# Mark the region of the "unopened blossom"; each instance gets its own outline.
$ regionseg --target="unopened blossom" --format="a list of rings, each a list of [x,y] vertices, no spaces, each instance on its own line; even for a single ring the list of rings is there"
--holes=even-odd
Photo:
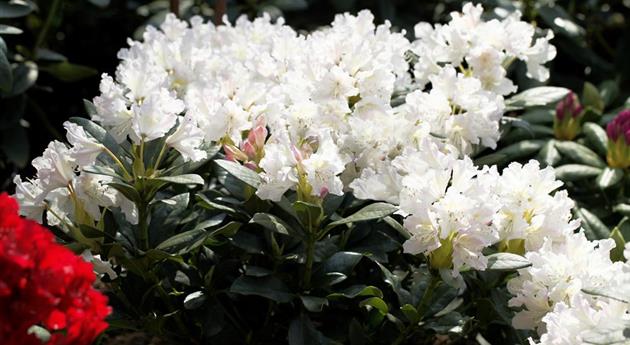
[[[566,140],[573,140],[580,132],[583,113],[583,107],[580,103],[579,99],[575,93],[571,92],[556,105],[556,111],[554,119],[554,134],[557,139]]]
[[[630,166],[630,110],[624,110],[619,113],[612,121],[608,123],[606,130],[608,138],[607,159],[609,166],[616,168],[626,168]]]

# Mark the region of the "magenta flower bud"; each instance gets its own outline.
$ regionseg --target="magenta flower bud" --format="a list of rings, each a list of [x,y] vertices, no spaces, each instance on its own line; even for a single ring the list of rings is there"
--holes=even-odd
[[[630,167],[630,109],[621,112],[607,125],[606,130],[608,138],[607,155],[607,161],[609,165],[614,168],[626,168]]]
[[[324,198],[329,194],[329,189],[326,187],[322,187],[320,190],[319,196],[323,199]]]
[[[630,145],[630,137],[628,137],[628,131],[630,131],[630,109],[622,111],[610,122],[608,124],[606,129],[609,139],[613,141],[617,141],[621,135],[625,135],[624,136],[626,143]]]
[[[556,116],[560,121],[568,117],[576,118],[581,115],[583,108],[579,101],[578,97],[575,93],[571,91],[568,95],[557,104],[556,109]]]
[[[583,108],[576,94],[571,91],[569,94],[556,105],[556,112],[554,120],[554,133],[556,138],[560,140],[572,140],[577,136],[581,129],[581,125],[583,110]]]

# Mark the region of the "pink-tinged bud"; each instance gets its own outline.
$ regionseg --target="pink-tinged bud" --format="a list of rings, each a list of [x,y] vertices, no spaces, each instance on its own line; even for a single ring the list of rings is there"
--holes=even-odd
[[[610,166],[616,168],[626,168],[630,167],[630,109],[621,112],[607,125],[606,130],[608,138],[608,144],[607,161]]]
[[[329,194],[329,189],[326,187],[322,187],[320,190],[319,196],[323,199],[324,198]]]
[[[255,160],[256,156],[256,149],[249,140],[245,141],[241,144],[241,149],[248,158],[250,160]]]
[[[293,154],[293,155],[297,162],[301,162],[303,159],[302,153],[298,150],[296,146],[292,145],[291,146],[291,150]]]
[[[556,107],[556,112],[554,120],[554,133],[556,138],[560,140],[573,140],[578,134],[581,128],[581,124],[583,112],[583,108],[576,94],[571,91],[567,96],[558,103]]]
[[[247,140],[253,144],[257,149],[259,149],[263,148],[268,134],[268,132],[265,126],[258,126],[249,132]]]
[[[247,155],[233,145],[224,145],[224,150],[226,157],[227,160],[234,161],[245,161],[248,159]]]
[[[249,161],[247,163],[246,161],[243,165],[253,171],[258,172],[258,166],[255,162]]]

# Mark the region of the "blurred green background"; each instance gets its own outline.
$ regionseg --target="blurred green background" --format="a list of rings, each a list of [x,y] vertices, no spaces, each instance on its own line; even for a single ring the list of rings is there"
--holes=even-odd
[[[251,17],[267,11],[273,17],[283,16],[288,24],[299,30],[311,30],[330,23],[336,13],[370,8],[378,22],[390,20],[396,30],[406,30],[411,39],[414,24],[420,21],[441,22],[448,20],[448,12],[461,8],[465,1],[455,0],[249,0],[238,1],[190,0],[171,1],[93,0],[0,0],[0,190],[12,190],[11,179],[17,173],[27,176],[31,175],[30,161],[41,153],[50,140],[63,138],[62,123],[71,116],[84,116],[83,99],[92,99],[97,93],[101,73],[113,73],[117,64],[117,51],[126,45],[127,37],[138,38],[145,26],[159,24],[171,6],[178,5],[181,18],[200,15],[212,20],[224,8],[231,21],[243,14]],[[557,36],[552,42],[558,47],[558,55],[551,65],[551,84],[581,90],[585,80],[597,85],[612,79],[617,86],[619,100],[627,99],[630,94],[630,0],[605,1],[591,0],[529,0],[523,1],[489,0],[480,2],[485,6],[489,17],[500,15],[519,9],[527,20],[543,28],[552,28]],[[526,79],[520,66],[511,70],[521,89],[533,86],[532,81]]]

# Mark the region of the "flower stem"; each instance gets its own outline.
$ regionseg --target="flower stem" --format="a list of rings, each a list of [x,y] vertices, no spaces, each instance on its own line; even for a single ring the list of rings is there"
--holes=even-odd
[[[427,305],[432,296],[435,289],[440,281],[440,277],[432,274],[429,284],[425,290],[422,298],[419,304],[416,308],[421,319],[426,310]],[[413,332],[418,325],[413,323],[406,326],[405,328],[394,341],[391,345],[399,345],[403,343]]]
[[[160,164],[167,147],[166,143],[165,141],[159,153],[153,168],[153,171],[157,171],[158,167],[159,169],[159,164]]]
[[[311,284],[312,270],[314,260],[315,238],[314,234],[310,234],[306,242],[306,259],[304,277],[303,281],[305,289],[309,289]]]
[[[106,147],[104,145],[103,147],[105,151],[115,162],[122,170],[124,174],[126,179],[130,180],[134,179],[133,178],[123,164],[115,154]]]

